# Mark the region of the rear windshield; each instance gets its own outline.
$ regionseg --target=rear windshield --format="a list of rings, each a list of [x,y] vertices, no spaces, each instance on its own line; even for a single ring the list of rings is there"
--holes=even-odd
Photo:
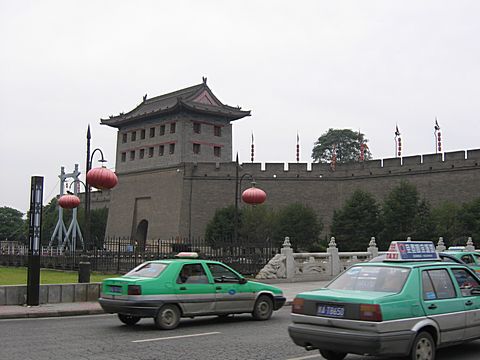
[[[411,269],[397,267],[363,266],[353,266],[347,270],[326,287],[330,289],[341,290],[377,291],[375,292],[392,292],[396,293],[401,291]]]
[[[144,277],[148,278],[152,278],[156,277],[168,266],[167,264],[159,263],[145,263],[138,266],[126,274],[124,275],[127,276]]]

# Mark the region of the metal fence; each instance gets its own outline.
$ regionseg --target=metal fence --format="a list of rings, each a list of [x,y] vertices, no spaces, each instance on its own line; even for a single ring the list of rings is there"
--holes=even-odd
[[[274,255],[280,251],[279,247],[274,247],[270,241],[250,241],[240,240],[236,242],[231,240],[225,240],[219,241],[214,244],[207,242],[200,238],[190,239],[148,240],[144,243],[140,244],[127,238],[109,238],[104,241],[103,248],[99,249],[70,251],[49,247],[43,247],[41,255],[41,267],[66,270],[77,270],[79,262],[84,261],[90,262],[92,271],[107,273],[126,273],[137,265],[149,260],[173,258],[179,251],[197,251],[202,259],[220,261],[230,266],[244,275],[256,275]],[[20,244],[4,244],[0,241],[0,265],[7,266],[28,266],[28,247]]]

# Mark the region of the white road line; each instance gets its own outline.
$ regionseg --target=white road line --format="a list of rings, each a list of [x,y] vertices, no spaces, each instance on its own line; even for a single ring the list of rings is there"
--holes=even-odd
[[[320,355],[318,354],[314,355],[312,355],[300,357],[286,359],[289,360],[300,360],[316,358],[320,358]]]
[[[137,340],[131,341],[134,343],[140,343],[145,342],[158,341],[176,339],[192,337],[205,336],[212,335],[221,334],[221,332],[210,332],[208,333],[193,334],[187,335],[183,335],[167,337],[160,338],[146,339],[141,340]]]

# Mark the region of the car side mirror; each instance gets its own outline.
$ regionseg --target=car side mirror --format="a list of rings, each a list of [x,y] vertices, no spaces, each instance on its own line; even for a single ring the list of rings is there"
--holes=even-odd
[[[239,279],[238,283],[241,284],[246,284],[247,283],[247,279],[246,279],[242,277],[242,278]]]
[[[471,289],[471,295],[480,295],[480,287],[475,287]]]

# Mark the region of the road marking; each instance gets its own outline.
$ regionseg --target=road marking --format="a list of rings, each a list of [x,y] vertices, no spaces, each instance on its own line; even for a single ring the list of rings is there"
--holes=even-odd
[[[193,334],[187,335],[183,335],[167,337],[157,338],[147,339],[137,340],[131,341],[134,343],[140,343],[145,342],[158,341],[176,339],[192,337],[205,336],[212,335],[221,334],[221,332],[210,332],[208,333]]]
[[[320,355],[318,354],[314,355],[312,355],[300,357],[286,359],[289,360],[301,360],[305,359],[320,358]]]

